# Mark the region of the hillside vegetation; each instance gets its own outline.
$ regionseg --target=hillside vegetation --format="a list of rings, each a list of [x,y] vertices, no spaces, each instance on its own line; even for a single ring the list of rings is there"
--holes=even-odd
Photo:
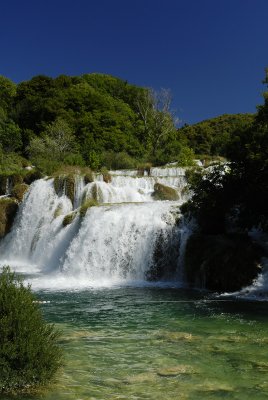
[[[35,76],[30,80],[17,84],[0,75],[0,172],[6,176],[14,174],[32,163],[43,173],[50,174],[63,165],[86,166],[96,170],[105,167],[109,169],[142,167],[147,163],[160,165],[170,162],[177,162],[183,166],[193,165],[194,156],[226,156],[226,145],[230,140],[234,132],[251,124],[253,120],[253,115],[226,115],[193,125],[177,129],[175,116],[171,108],[171,93],[163,88],[158,92],[130,84],[126,81],[105,74],[86,74],[82,76],[72,76],[61,75],[56,78],[45,76]]]
[[[254,121],[254,114],[225,114],[220,116],[206,120],[190,126],[186,125],[180,129],[181,134],[186,137],[188,145],[192,148],[196,155],[203,157],[207,155],[227,157],[228,153],[228,146],[233,137],[236,133],[246,129],[252,125]]]
[[[43,171],[50,173],[62,164],[82,166],[86,165],[96,170],[102,166],[110,168],[131,168],[146,161],[161,164],[171,161],[179,161],[183,164],[192,164],[193,153],[186,144],[186,140],[176,129],[173,116],[170,110],[171,97],[169,92],[165,90],[157,92],[132,85],[125,81],[108,75],[96,74],[87,74],[79,77],[73,77],[62,75],[54,79],[46,76],[37,76],[28,81],[22,82],[17,85],[5,77],[0,77],[0,140],[2,151],[6,154],[14,153],[19,154],[28,159]],[[16,165],[21,161],[14,159]]]

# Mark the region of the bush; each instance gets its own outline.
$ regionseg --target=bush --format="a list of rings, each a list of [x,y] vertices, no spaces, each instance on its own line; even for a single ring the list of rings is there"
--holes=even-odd
[[[104,166],[110,170],[113,169],[117,170],[118,169],[131,169],[136,168],[137,162],[134,158],[133,158],[127,153],[123,151],[118,153],[111,151],[106,151],[105,153],[104,151],[102,158],[103,163],[102,161],[103,166]]]
[[[0,392],[18,392],[26,390],[30,391],[52,379],[58,369],[61,365],[62,357],[62,353],[57,343],[59,333],[53,325],[47,324],[44,320],[36,300],[29,287],[24,286],[22,280],[13,273],[11,273],[9,267],[4,267],[0,279]]]

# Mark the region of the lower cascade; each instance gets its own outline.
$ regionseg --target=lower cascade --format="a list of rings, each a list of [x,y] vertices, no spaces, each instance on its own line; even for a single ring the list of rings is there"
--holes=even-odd
[[[105,182],[97,175],[94,181],[86,184],[81,176],[77,176],[73,198],[69,199],[64,190],[57,194],[53,179],[40,179],[33,183],[20,206],[11,231],[2,241],[0,247],[0,265],[7,264],[29,274],[35,273],[30,281],[33,287],[53,288],[100,286],[124,283],[162,281],[180,283],[180,254],[184,245],[187,231],[180,222],[180,206],[183,200],[183,191],[185,180],[182,169],[161,177],[161,169],[157,169],[157,176],[137,177],[132,172],[127,176],[120,175],[115,171],[110,183]],[[171,191],[173,198],[176,191],[176,200],[156,200],[155,192],[156,182]]]

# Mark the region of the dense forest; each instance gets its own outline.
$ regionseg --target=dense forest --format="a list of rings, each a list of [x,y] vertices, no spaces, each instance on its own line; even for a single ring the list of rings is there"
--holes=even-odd
[[[186,140],[181,133],[176,129],[173,116],[170,110],[171,97],[168,91],[164,90],[157,92],[128,84],[127,82],[111,76],[98,74],[88,74],[78,77],[60,76],[54,79],[46,76],[37,76],[28,81],[16,85],[5,77],[0,77],[0,141],[3,152],[19,154],[33,162],[36,166],[49,173],[60,164],[87,166],[97,169],[104,165],[109,168],[128,168],[135,167],[138,163],[148,161],[158,164],[180,160],[185,164],[191,163],[193,152],[187,147]]]
[[[4,77],[0,77],[0,164],[2,173],[12,173],[29,162],[35,165],[39,171],[49,175],[62,165],[70,165],[87,166],[95,170],[102,167],[113,168],[133,168],[145,163],[160,165],[170,162],[177,162],[183,166],[193,165],[194,157],[227,156],[226,148],[234,132],[251,125],[254,119],[252,115],[226,115],[191,126],[176,128],[176,117],[172,111],[170,91],[163,89],[157,92],[150,89],[138,87],[120,79],[105,74],[87,74],[79,77],[73,77],[62,75],[54,79],[46,76],[37,76],[28,81],[17,84]]]

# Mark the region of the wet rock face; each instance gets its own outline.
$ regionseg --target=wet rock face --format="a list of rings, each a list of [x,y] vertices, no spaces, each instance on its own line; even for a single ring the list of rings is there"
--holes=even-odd
[[[7,198],[3,198],[1,199],[0,200],[0,239],[4,237],[10,230],[18,208],[18,202],[14,199]]]
[[[263,252],[248,236],[239,234],[231,234],[211,235],[195,234],[190,237],[186,246],[185,257],[185,273],[190,286],[221,292],[231,292],[239,290],[243,287],[250,285],[257,276],[260,271],[259,265]]]

